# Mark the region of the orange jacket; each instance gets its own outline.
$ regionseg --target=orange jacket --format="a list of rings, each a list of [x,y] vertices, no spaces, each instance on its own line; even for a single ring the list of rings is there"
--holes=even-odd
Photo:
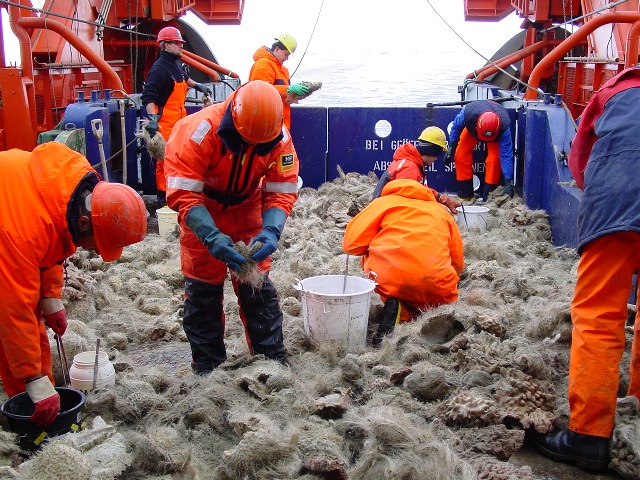
[[[287,129],[290,129],[291,108],[289,104],[286,100],[287,94],[287,89],[290,84],[290,75],[287,67],[279,63],[272,53],[268,48],[263,46],[258,49],[253,55],[254,63],[250,70],[249,77],[249,81],[258,80],[262,80],[273,85],[278,91],[283,99],[284,113],[284,121]]]
[[[76,251],[67,223],[67,210],[71,197],[80,181],[89,175],[98,175],[83,156],[61,144],[52,142],[38,146],[31,152],[14,149],[0,153],[0,287],[0,338],[8,364],[8,369],[15,378],[22,379],[44,373],[41,368],[40,325],[40,312],[37,306],[40,298],[60,298],[63,284],[63,261]]]
[[[424,163],[420,154],[416,148],[412,143],[405,143],[397,148],[394,153],[392,162],[387,169],[390,175],[390,180],[403,179],[411,179],[425,184]]]
[[[279,208],[289,215],[297,198],[297,187],[299,162],[287,128],[282,129],[283,139],[274,141],[273,149],[261,153],[267,144],[249,145],[243,142],[233,125],[228,108],[234,96],[232,95],[223,103],[213,105],[179,120],[174,127],[166,149],[165,162],[165,171],[167,178],[167,202],[170,207],[179,212],[179,220],[183,224],[190,208],[195,205],[203,205],[211,208],[212,202],[205,197],[217,199],[230,199],[229,204],[238,204],[246,200],[260,188],[262,199],[262,211],[271,208]],[[217,204],[220,210],[224,208],[224,200]]]
[[[449,213],[437,203],[431,190],[413,180],[401,179],[392,181],[386,185],[380,198],[374,200],[351,220],[347,227],[342,245],[345,252],[351,255],[363,256],[363,266],[365,273],[377,281],[376,291],[382,296],[396,298],[419,309],[425,309],[457,300],[459,274],[464,267],[463,244],[457,225]]]

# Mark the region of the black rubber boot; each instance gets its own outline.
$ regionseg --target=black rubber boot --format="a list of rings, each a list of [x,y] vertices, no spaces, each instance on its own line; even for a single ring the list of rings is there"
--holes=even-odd
[[[372,338],[372,346],[377,347],[381,344],[383,337],[393,332],[397,324],[400,311],[400,302],[394,298],[389,298],[384,304],[381,323],[380,323],[376,332]]]
[[[157,193],[157,200],[159,208],[161,208],[167,205],[166,198],[166,191],[158,190]]]
[[[458,180],[457,183],[458,197],[462,200],[471,200],[474,198],[473,179],[467,180]]]
[[[194,373],[203,375],[210,372],[227,359],[224,342],[223,301],[223,285],[211,284],[185,277],[185,292],[183,328],[191,346],[192,356],[192,362],[191,366]]]
[[[485,202],[487,201],[490,193],[495,190],[498,186],[498,184],[493,184],[485,183],[483,187],[482,196],[482,201]]]
[[[607,438],[580,434],[567,429],[544,435],[540,435],[535,439],[534,444],[535,448],[546,457],[556,460],[575,463],[577,467],[588,471],[601,472],[607,470],[609,459],[609,439]]]
[[[276,288],[267,276],[261,288],[255,290],[251,285],[241,282],[237,283],[236,292],[238,296],[241,313],[244,318],[251,349],[253,354],[263,354],[268,358],[282,362],[286,361],[282,328],[283,322],[283,315],[279,303]]]

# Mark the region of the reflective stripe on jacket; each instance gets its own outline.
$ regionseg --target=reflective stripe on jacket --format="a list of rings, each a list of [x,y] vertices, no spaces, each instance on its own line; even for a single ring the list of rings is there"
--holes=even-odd
[[[289,214],[297,197],[297,187],[299,163],[289,132],[283,127],[283,138],[273,144],[249,145],[240,140],[240,136],[233,128],[229,115],[225,116],[234,95],[223,103],[212,105],[177,122],[167,145],[165,160],[165,170],[167,178],[167,200],[170,207],[179,212],[179,219],[183,223],[189,209],[194,205],[205,205],[206,196],[203,191],[215,192],[220,196],[240,197],[245,196],[250,197],[257,188],[261,190],[262,211],[271,208],[279,208]],[[215,198],[215,194],[209,193],[208,198]],[[219,209],[225,208],[225,204],[218,204]],[[228,145],[222,140],[226,137]],[[211,201],[206,204],[211,207]]]
[[[98,175],[83,156],[60,143],[49,142],[38,146],[31,153],[15,149],[0,153],[0,271],[0,339],[9,364],[9,370],[15,378],[22,379],[43,373],[41,365],[40,326],[41,321],[37,305],[41,298],[61,298],[63,275],[62,262],[76,251],[67,223],[67,208],[76,187],[87,175]]]

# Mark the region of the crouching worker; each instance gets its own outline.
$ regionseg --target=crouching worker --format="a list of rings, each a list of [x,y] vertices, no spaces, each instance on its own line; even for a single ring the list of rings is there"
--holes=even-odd
[[[63,336],[67,327],[66,313],[61,298],[63,283],[63,262],[80,247],[96,251],[106,263],[120,258],[124,246],[141,241],[146,236],[147,212],[142,198],[127,185],[103,182],[84,156],[61,144],[52,142],[38,146],[31,152],[14,149],[0,153],[0,250],[2,254],[0,258],[0,375],[6,394],[10,396],[26,391],[35,405],[31,420],[42,427],[53,422],[60,410],[60,398],[54,387],[50,349],[46,327],[51,328],[56,335]]]
[[[385,185],[392,180],[401,179],[411,179],[427,185],[427,181],[424,168],[431,166],[447,149],[446,137],[443,130],[433,125],[423,130],[416,143],[406,143],[398,147],[394,153],[392,162],[382,175],[377,184],[372,195],[372,200],[379,197]],[[445,194],[432,190],[438,203],[445,205],[453,214],[457,214],[456,207],[463,205]]]
[[[361,256],[364,272],[377,282],[376,290],[384,303],[382,321],[372,339],[373,345],[379,345],[384,335],[391,333],[398,323],[413,320],[422,311],[457,301],[459,275],[464,267],[463,244],[457,225],[452,216],[436,201],[432,190],[413,180],[402,179],[389,182],[382,191],[381,197],[373,201],[349,222],[343,240],[343,249],[347,254]]]
[[[233,248],[236,242],[263,245],[251,257],[264,273],[264,281],[260,288],[241,282],[232,274],[232,281],[251,354],[262,354],[271,359],[285,361],[282,327],[283,317],[275,288],[268,276],[272,254],[276,249],[286,221],[297,198],[298,161],[289,132],[283,125],[283,105],[278,91],[267,82],[256,80],[242,85],[223,103],[212,105],[177,122],[167,145],[165,160],[168,190],[168,205],[179,212],[181,259],[181,267],[185,280],[185,296],[183,326],[192,350],[192,369],[197,374],[207,374],[227,359],[224,337],[223,286],[228,269],[237,272],[247,260]]]

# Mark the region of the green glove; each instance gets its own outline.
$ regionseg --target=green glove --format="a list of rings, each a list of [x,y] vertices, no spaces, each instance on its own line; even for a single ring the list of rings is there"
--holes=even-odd
[[[287,93],[290,93],[301,96],[306,95],[309,91],[309,87],[306,86],[300,83],[296,83],[292,85],[290,85],[287,89]]]
[[[201,242],[207,247],[210,254],[215,258],[225,263],[232,270],[239,272],[240,266],[246,262],[245,258],[233,248],[233,243],[230,237],[222,233],[216,226],[211,216],[205,206],[197,205],[190,208],[187,214],[186,221],[187,226],[191,229]]]
[[[502,192],[512,198],[514,197],[514,188],[513,179],[509,178],[505,178],[505,184]]]
[[[213,93],[211,89],[207,86],[201,83],[195,83],[193,87],[195,90],[200,92],[204,95],[206,95],[210,97],[212,97]]]
[[[159,127],[158,123],[160,119],[160,115],[154,114],[148,114],[148,117],[149,121],[145,128],[149,133],[150,137],[153,138],[157,132],[159,128]]]
[[[250,247],[259,241],[263,246],[251,256],[252,260],[259,262],[265,259],[274,252],[275,252],[278,246],[278,242],[288,215],[282,210],[278,208],[268,208],[263,215],[263,229],[251,242]]]

